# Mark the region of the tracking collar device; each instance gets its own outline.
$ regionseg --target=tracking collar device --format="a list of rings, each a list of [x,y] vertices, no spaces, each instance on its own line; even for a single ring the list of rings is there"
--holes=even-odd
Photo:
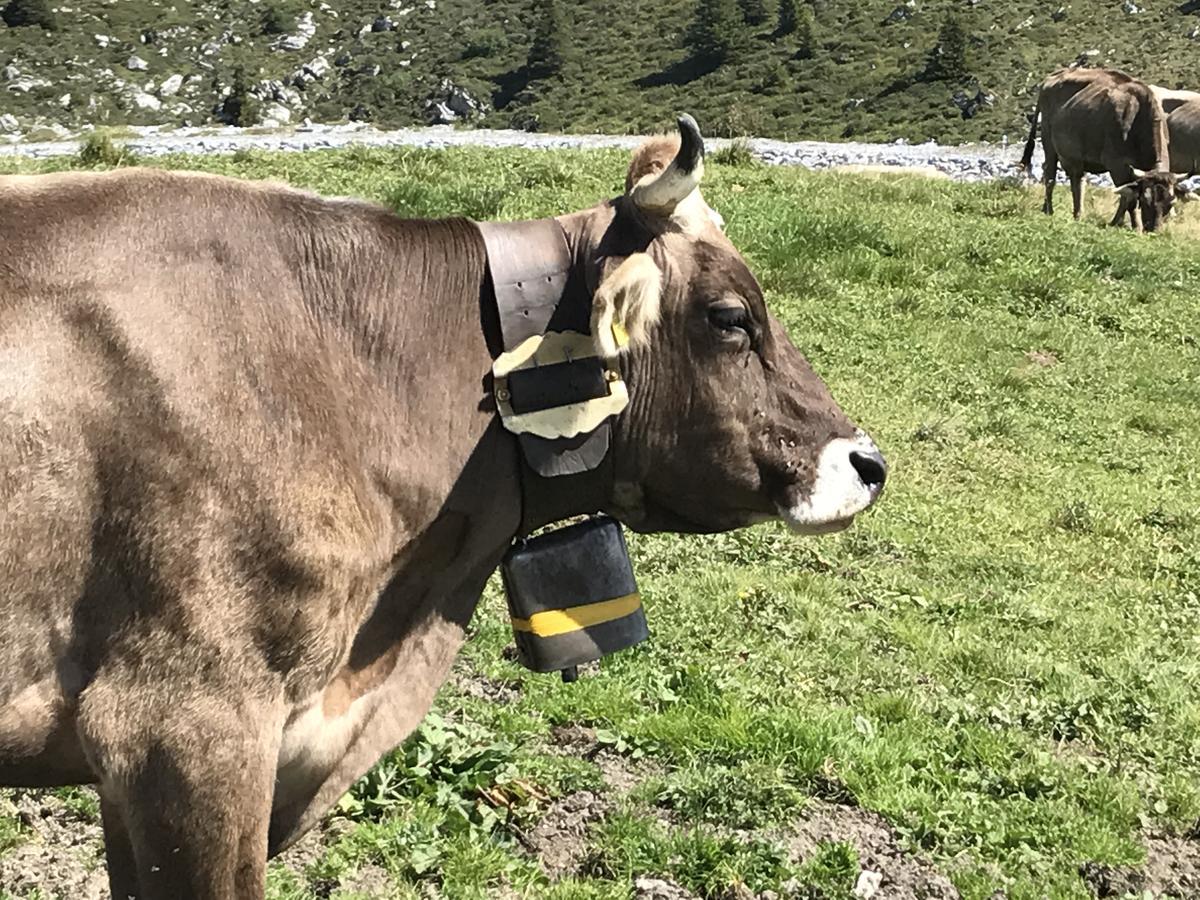
[[[610,419],[626,407],[629,397],[621,374],[598,355],[591,331],[591,298],[579,272],[575,272],[563,228],[553,219],[504,223],[477,223],[486,244],[489,270],[500,323],[503,351],[493,362],[494,399],[503,427],[516,435],[526,464],[541,478],[590,472],[602,463],[610,447]],[[578,666],[648,639],[648,630],[621,525],[611,517],[601,515],[514,542],[500,565],[521,664],[536,672],[560,671],[565,682],[575,681]],[[618,346],[628,342],[619,324],[613,327]]]

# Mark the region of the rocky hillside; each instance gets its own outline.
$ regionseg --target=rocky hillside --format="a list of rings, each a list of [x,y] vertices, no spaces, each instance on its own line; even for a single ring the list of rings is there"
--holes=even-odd
[[[698,0],[237,0],[2,0],[8,4],[0,39],[0,136],[41,137],[86,125],[287,125],[303,121],[369,120],[381,126],[458,121],[531,130],[639,132],[664,124],[679,108],[693,110],[710,134],[801,138],[954,142],[1022,137],[1032,89],[1047,70],[1078,60],[1119,65],[1168,86],[1198,86],[1195,62],[1200,56],[1200,2],[1172,0],[856,0],[799,0],[802,20],[812,10],[812,29],[776,36],[777,0],[738,0],[742,9],[765,7],[759,25],[737,24],[738,37],[723,63],[692,59],[683,43]],[[964,68],[948,73],[929,65],[948,15],[960,20],[966,35]],[[538,25],[552,14],[562,61],[553,75],[530,70],[526,64]],[[42,24],[14,24],[13,5],[50,11]]]

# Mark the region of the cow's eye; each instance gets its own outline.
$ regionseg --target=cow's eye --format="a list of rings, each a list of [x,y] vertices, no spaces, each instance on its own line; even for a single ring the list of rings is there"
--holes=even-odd
[[[749,335],[751,328],[751,321],[749,313],[745,306],[738,304],[723,304],[711,306],[708,313],[710,323],[715,327],[724,331],[732,331],[741,330]]]

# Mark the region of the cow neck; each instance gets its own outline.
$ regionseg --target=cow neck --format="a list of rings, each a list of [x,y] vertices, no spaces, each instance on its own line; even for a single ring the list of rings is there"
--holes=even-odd
[[[562,330],[585,332],[590,331],[591,297],[587,289],[585,267],[579,263],[576,240],[559,219],[546,219],[504,223],[479,223],[488,251],[487,301],[482,324],[494,357],[533,335]],[[613,479],[610,446],[611,423],[607,421],[594,431],[571,439],[548,440],[529,435],[504,432],[517,446],[521,500],[520,536],[561,520],[603,510],[608,504]]]

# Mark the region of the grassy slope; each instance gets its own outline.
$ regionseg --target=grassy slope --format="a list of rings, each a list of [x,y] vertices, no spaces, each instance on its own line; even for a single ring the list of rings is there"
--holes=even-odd
[[[1030,88],[1047,72],[1094,48],[1100,61],[1122,66],[1160,83],[1196,85],[1193,65],[1200,43],[1187,37],[1200,16],[1180,14],[1176,0],[1144,0],[1145,13],[1126,16],[1117,0],[1070,3],[1064,21],[1051,20],[1057,5],[1034,0],[965,4],[957,0],[922,0],[910,22],[882,25],[897,0],[817,0],[819,48],[812,60],[796,60],[789,40],[774,42],[762,28],[739,59],[705,75],[684,64],[680,40],[695,0],[593,0],[568,6],[574,22],[576,60],[563,81],[534,84],[530,92],[487,118],[490,125],[537,120],[543,130],[642,132],[669,120],[680,108],[694,111],[709,133],[807,138],[990,140],[1023,135]],[[531,0],[436,0],[433,11],[424,2],[391,5],[381,0],[327,0],[336,18],[316,0],[273,0],[279,6],[314,10],[318,33],[309,46],[296,54],[271,51],[259,25],[265,5],[242,0],[123,0],[62,14],[62,31],[0,28],[0,66],[14,61],[21,71],[51,83],[28,94],[0,93],[0,111],[55,121],[119,124],[206,122],[235,66],[243,65],[257,78],[282,78],[318,54],[348,52],[353,60],[307,90],[303,112],[318,120],[338,120],[360,105],[371,119],[389,125],[423,121],[423,101],[439,78],[451,77],[480,97],[506,102],[524,85],[518,75],[532,30]],[[961,14],[974,40],[970,58],[972,78],[963,85],[907,83],[920,71],[943,17],[951,8]],[[159,113],[134,109],[114,78],[139,86],[174,73],[202,76],[179,95],[194,111],[183,112],[170,100]],[[949,98],[961,86],[973,94],[979,85],[997,95],[997,106],[965,121]],[[383,11],[396,18],[400,30],[358,37],[358,29]],[[135,52],[150,62],[149,72],[129,73],[122,65]],[[164,34],[157,44],[144,46],[137,36],[150,24]],[[221,52],[204,57],[197,48],[226,34]],[[104,50],[96,45],[97,32],[118,39]],[[71,109],[60,109],[58,97],[71,92]],[[851,98],[867,101],[852,112],[843,108]],[[374,64],[382,69],[375,77],[362,72]],[[396,7],[412,7],[403,17]]]
[[[850,413],[873,431],[894,468],[882,506],[843,535],[803,541],[770,526],[711,538],[635,537],[631,541],[653,632],[650,644],[606,660],[600,673],[571,686],[525,672],[501,654],[510,637],[499,592],[491,591],[477,616],[465,668],[520,689],[506,705],[448,687],[437,702],[452,731],[436,729],[409,745],[409,759],[431,775],[386,762],[347,807],[358,824],[304,879],[277,869],[272,890],[277,900],[315,897],[323,878],[369,861],[388,869],[404,897],[434,879],[445,897],[494,896],[501,881],[543,898],[626,897],[631,874],[660,871],[714,898],[733,880],[763,890],[795,874],[768,838],[813,796],[854,801],[880,812],[975,899],[1003,886],[1011,898],[1088,896],[1076,870],[1083,861],[1136,864],[1143,831],[1183,832],[1200,820],[1200,648],[1195,627],[1200,608],[1200,442],[1193,413],[1200,404],[1200,258],[1193,221],[1157,238],[1098,228],[1107,200],[1081,225],[1036,214],[1037,196],[1019,188],[876,179],[711,165],[707,192],[763,282],[771,304]],[[169,164],[286,180],[330,193],[375,197],[407,213],[521,217],[581,207],[617,190],[624,170],[622,154],[356,151],[174,160]],[[590,862],[584,873],[552,888],[478,799],[477,787],[502,783],[526,830],[551,796],[599,784],[594,764],[550,752],[547,729],[567,722],[597,725],[613,747],[655,761],[657,773],[589,834]],[[850,882],[807,870],[833,897]],[[728,839],[732,829],[754,830],[749,844]]]

